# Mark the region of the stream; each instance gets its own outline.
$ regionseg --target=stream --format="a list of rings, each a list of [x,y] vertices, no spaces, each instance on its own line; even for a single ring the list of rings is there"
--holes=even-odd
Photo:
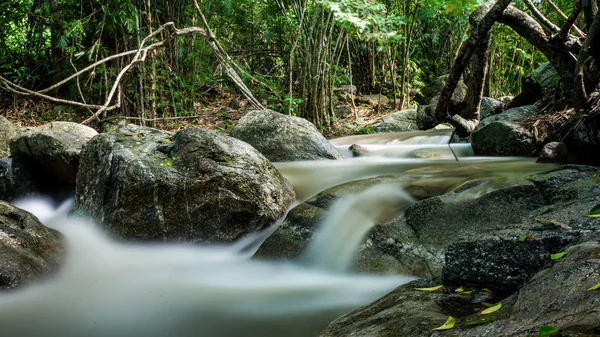
[[[399,177],[407,177],[406,181],[431,181],[435,183],[450,179],[457,181],[483,180],[480,184],[465,190],[465,197],[473,198],[499,187],[507,180],[549,169],[548,165],[539,165],[529,158],[475,158],[468,144],[452,144],[452,152],[448,145],[449,131],[354,136],[331,140],[348,158],[339,160],[275,163],[276,168],[292,183],[297,194],[297,205],[330,187],[362,179],[377,177],[394,177],[389,184],[384,183],[336,201],[317,230],[314,239],[296,261],[265,261],[250,258],[276,226],[228,245],[202,245],[121,243],[110,238],[93,224],[66,217],[70,203],[54,209],[47,199],[18,200],[15,204],[36,214],[44,224],[63,233],[68,243],[66,261],[57,275],[36,285],[0,296],[0,330],[5,336],[63,337],[256,336],[316,336],[332,320],[349,311],[372,302],[398,286],[414,279],[411,275],[361,275],[351,272],[354,254],[371,227],[402,212],[415,200],[397,182]],[[353,158],[347,150],[354,143],[366,149],[366,156]]]

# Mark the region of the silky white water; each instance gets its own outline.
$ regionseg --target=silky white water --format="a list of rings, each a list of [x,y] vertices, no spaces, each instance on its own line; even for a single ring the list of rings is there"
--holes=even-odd
[[[333,211],[328,221],[322,225],[323,233],[308,250],[312,256],[301,259],[297,263],[249,260],[243,245],[199,246],[164,244],[129,244],[113,241],[92,224],[75,220],[48,218],[48,204],[41,200],[32,200],[17,204],[34,212],[40,208],[47,223],[64,234],[68,242],[67,258],[60,272],[49,280],[22,290],[0,296],[0,330],[4,336],[53,337],[78,337],[253,336],[315,336],[332,320],[344,313],[376,299],[396,287],[412,279],[408,276],[363,276],[346,273],[359,241],[378,218],[401,210],[410,204],[410,197],[396,187],[378,186],[363,193],[373,207],[360,209],[361,195],[340,201],[341,209]],[[330,245],[338,232],[356,236],[357,240]],[[355,209],[353,213],[341,214],[348,209]]]

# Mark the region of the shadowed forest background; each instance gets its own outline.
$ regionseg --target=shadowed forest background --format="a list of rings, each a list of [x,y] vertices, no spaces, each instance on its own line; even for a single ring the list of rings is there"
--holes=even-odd
[[[202,13],[231,66],[262,105],[278,111],[304,117],[321,128],[342,133],[369,132],[360,126],[365,120],[354,114],[346,119],[336,119],[335,108],[340,103],[333,91],[343,85],[355,85],[359,94],[386,95],[391,102],[374,110],[375,115],[416,106],[423,86],[449,71],[461,45],[469,35],[468,16],[480,1],[387,1],[352,0],[332,1],[243,1],[201,1],[199,12],[191,1],[135,1],[5,0],[0,12],[0,76],[30,91],[44,89],[93,63],[113,55],[138,49],[143,39],[169,21],[180,29],[188,27],[206,27],[200,17]],[[116,115],[127,116],[132,122],[175,128],[191,123],[202,123],[202,117],[213,116],[205,124],[227,130],[232,127],[232,119],[215,117],[225,114],[220,107],[242,108],[248,103],[226,73],[227,67],[216,58],[205,36],[194,34],[172,36],[166,30],[147,40],[147,45],[164,40],[162,47],[149,51],[145,61],[137,63],[124,75],[113,101],[119,100],[120,107],[102,114],[101,119]],[[493,26],[484,95],[494,97],[519,94],[522,80],[546,60],[544,55],[505,25]],[[103,104],[118,74],[131,60],[134,55],[128,54],[97,66],[45,95],[90,104]],[[1,112],[27,125],[57,119],[82,121],[94,114],[93,109],[80,108],[68,109],[59,103],[1,90]],[[573,8],[572,0],[534,1],[537,8],[558,25],[565,21],[560,13],[570,13]],[[512,4],[526,11],[527,7],[519,0]]]

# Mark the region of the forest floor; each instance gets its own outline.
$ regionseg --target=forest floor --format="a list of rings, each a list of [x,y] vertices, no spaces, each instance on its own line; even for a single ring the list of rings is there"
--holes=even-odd
[[[209,105],[200,105],[193,116],[183,116],[160,118],[160,116],[155,120],[143,122],[139,117],[127,117],[129,123],[139,124],[143,123],[147,126],[169,131],[173,131],[190,127],[198,127],[228,133],[242,116],[250,110],[245,102],[240,96],[225,94],[210,101]],[[54,103],[46,100],[27,97],[17,99],[8,95],[0,97],[0,114],[18,125],[23,129],[39,126],[54,121],[68,121],[80,123],[90,116],[93,112]],[[347,102],[348,111],[354,111],[346,115],[337,116],[332,126],[321,131],[327,138],[331,138],[363,133],[368,133],[368,126],[373,124],[385,115],[394,112],[387,109],[378,109],[367,105],[357,106],[355,110],[351,104]],[[89,126],[101,131],[101,127],[99,122],[91,122]]]

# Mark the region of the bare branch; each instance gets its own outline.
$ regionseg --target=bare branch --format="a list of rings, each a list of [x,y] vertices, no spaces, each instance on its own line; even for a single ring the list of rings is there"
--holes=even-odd
[[[573,9],[571,13],[567,19],[564,25],[558,34],[559,38],[564,39],[565,39],[571,28],[575,28],[574,24],[576,19],[577,19],[580,14],[582,10],[582,4],[581,0],[576,0]]]
[[[568,18],[557,5],[552,2],[552,0],[547,0],[548,2],[559,15],[566,21],[568,20]],[[573,25],[573,29],[582,37],[584,37],[587,35],[581,31],[578,27],[574,26]]]
[[[545,17],[537,8],[532,2],[531,0],[522,0],[529,9],[534,17],[545,27],[549,29],[552,33],[558,33],[560,30],[560,28]]]

